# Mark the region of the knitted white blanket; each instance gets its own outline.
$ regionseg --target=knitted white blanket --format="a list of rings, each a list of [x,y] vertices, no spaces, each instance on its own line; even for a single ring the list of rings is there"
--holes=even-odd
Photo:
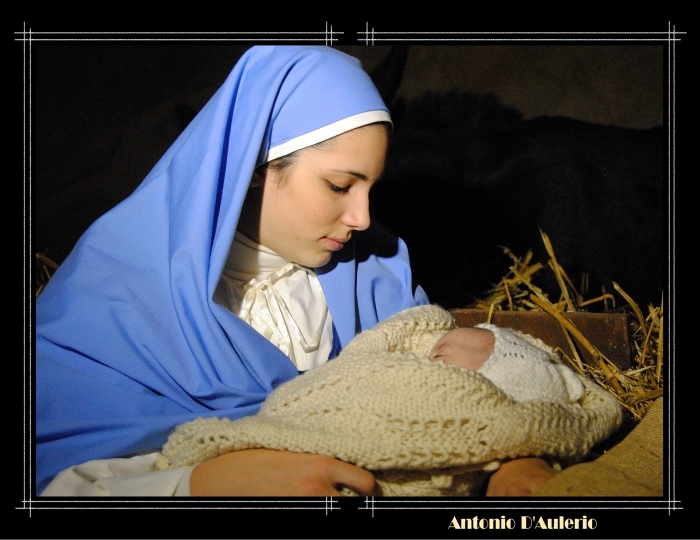
[[[450,313],[437,306],[420,306],[400,313],[357,336],[337,358],[278,387],[268,397],[257,414],[233,421],[219,418],[198,419],[178,426],[162,449],[156,466],[161,469],[196,464],[228,452],[252,448],[267,448],[328,455],[373,471],[383,496],[465,496],[482,494],[488,472],[496,469],[501,460],[521,456],[549,456],[572,463],[582,459],[592,446],[618,429],[622,418],[620,405],[610,393],[581,376],[586,392],[578,403],[569,404],[542,400],[518,403],[474,371],[426,358],[437,339],[455,325]],[[554,351],[538,339],[522,334],[554,356]]]

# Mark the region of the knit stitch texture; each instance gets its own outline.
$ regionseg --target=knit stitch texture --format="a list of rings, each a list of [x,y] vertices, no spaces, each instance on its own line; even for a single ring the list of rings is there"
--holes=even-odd
[[[450,313],[437,306],[419,306],[399,313],[353,339],[337,358],[280,386],[268,396],[257,414],[232,421],[225,418],[202,418],[178,426],[164,446],[156,464],[159,469],[193,465],[231,451],[264,448],[328,455],[374,472],[382,496],[466,496],[482,494],[489,472],[497,468],[501,460],[523,456],[549,456],[573,463],[583,458],[592,446],[612,434],[622,422],[621,408],[613,395],[582,376],[585,393],[576,404],[542,400],[518,403],[474,371],[426,358],[438,338],[456,325]],[[535,344],[555,353],[538,339],[520,333]]]
[[[521,402],[540,398],[568,402],[578,401],[585,391],[582,383],[572,370],[560,363],[559,356],[543,343],[535,344],[534,337],[509,329],[501,328],[483,322],[475,327],[490,330],[495,336],[494,351],[477,371],[517,401]]]

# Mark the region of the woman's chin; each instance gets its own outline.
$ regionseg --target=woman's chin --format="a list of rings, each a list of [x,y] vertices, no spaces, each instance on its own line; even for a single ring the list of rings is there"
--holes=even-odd
[[[308,268],[318,268],[326,265],[330,260],[332,256],[332,252],[322,252],[304,258],[304,260],[294,261],[299,264]]]

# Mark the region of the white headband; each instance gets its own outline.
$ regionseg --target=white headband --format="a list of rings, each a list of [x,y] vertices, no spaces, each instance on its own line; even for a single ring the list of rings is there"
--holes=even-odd
[[[313,145],[359,127],[378,122],[391,122],[390,116],[386,111],[380,110],[374,110],[361,113],[342,119],[310,132],[304,134],[289,140],[270,149],[264,162],[268,162],[296,151]]]

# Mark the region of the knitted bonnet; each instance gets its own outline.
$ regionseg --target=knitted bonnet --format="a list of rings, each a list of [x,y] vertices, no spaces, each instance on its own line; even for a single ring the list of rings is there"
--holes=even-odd
[[[501,328],[486,322],[475,326],[492,331],[495,336],[494,351],[477,371],[517,401],[523,402],[535,399],[548,399],[567,402],[575,402],[584,395],[584,385],[573,371],[557,361],[559,357],[541,341],[535,346],[535,338],[514,330]]]
[[[373,471],[382,496],[466,496],[482,494],[489,472],[497,468],[501,460],[523,456],[549,456],[573,462],[582,458],[594,444],[609,436],[621,423],[621,409],[615,397],[594,383],[580,376],[585,392],[577,403],[560,403],[544,400],[517,402],[484,377],[471,370],[429,360],[428,355],[437,339],[456,325],[450,313],[437,306],[428,305],[407,309],[355,337],[337,358],[277,387],[268,397],[257,414],[237,420],[202,418],[178,426],[162,449],[156,467],[162,469],[196,464],[230,451],[254,448],[268,448],[327,455]]]

